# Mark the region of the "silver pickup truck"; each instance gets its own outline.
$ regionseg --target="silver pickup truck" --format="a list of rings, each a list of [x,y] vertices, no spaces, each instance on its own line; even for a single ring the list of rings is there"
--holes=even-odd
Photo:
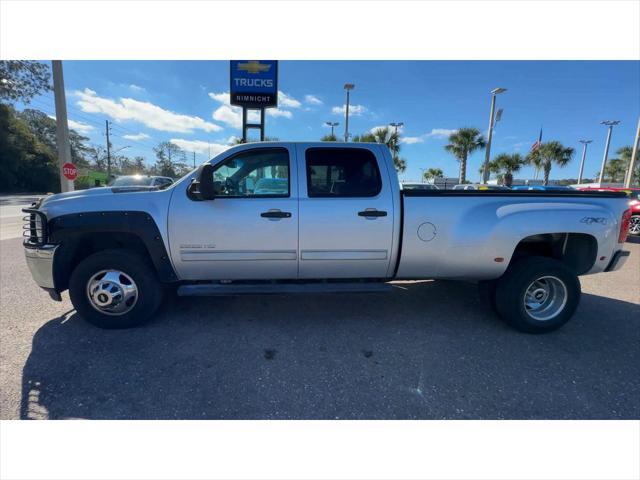
[[[140,324],[154,315],[167,288],[173,287],[183,296],[316,292],[379,291],[393,290],[392,279],[451,279],[478,282],[497,314],[515,328],[528,332],[546,332],[562,326],[573,314],[581,297],[578,276],[620,269],[629,253],[623,249],[630,214],[624,193],[454,190],[401,190],[389,151],[381,145],[360,143],[267,143],[242,144],[226,151],[164,190],[139,192],[114,188],[100,188],[47,196],[25,211],[25,255],[34,280],[57,301],[67,288],[74,307],[83,318],[102,328],[122,328]]]

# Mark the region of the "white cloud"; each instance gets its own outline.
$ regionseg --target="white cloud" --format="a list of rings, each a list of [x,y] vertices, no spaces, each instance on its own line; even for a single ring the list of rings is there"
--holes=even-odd
[[[388,128],[392,131],[395,131],[395,127],[393,127],[389,125],[379,125],[381,126],[376,126],[370,129],[370,133],[374,133],[375,131],[379,129]],[[399,126],[398,128],[398,132],[401,134],[402,134],[404,126]]]
[[[319,105],[323,104],[322,100],[321,100],[316,96],[311,94],[307,94],[304,98],[304,102],[308,104],[315,105]]]
[[[458,131],[455,129],[433,128],[429,133],[425,134],[426,137],[437,138],[447,138],[452,134]]]
[[[278,108],[271,108],[266,110],[266,114],[269,116],[274,117],[279,117],[292,118],[292,112],[287,110],[283,110]]]
[[[117,121],[134,121],[139,122],[152,129],[171,132],[190,133],[196,130],[202,130],[206,132],[218,131],[223,130],[220,126],[206,121],[199,117],[180,114],[167,110],[148,102],[144,102],[128,98],[121,98],[117,101],[107,98],[99,97],[95,91],[85,88],[84,90],[73,92],[78,98],[77,104],[84,112],[105,114]]]
[[[143,133],[142,133],[137,134],[123,135],[123,138],[136,141],[139,140],[143,140],[148,139],[151,137],[147,134]]]
[[[210,153],[212,157],[224,151],[229,148],[229,145],[217,143],[210,143],[205,141],[197,140],[176,139],[172,139],[169,141],[186,151],[190,152],[194,152],[202,154],[206,154]]]
[[[278,91],[278,104],[281,106],[291,108],[301,108],[301,102],[293,97],[288,95],[282,91]]]
[[[360,116],[369,111],[365,106],[361,105],[354,104],[349,106],[349,114],[355,116]],[[332,113],[335,114],[345,115],[346,105],[342,105],[341,107],[335,105],[332,109]]]
[[[400,138],[400,143],[411,144],[422,143],[424,142],[424,138],[420,136],[416,137],[413,137],[405,136]]]
[[[213,119],[235,128],[242,128],[242,108],[230,105],[230,96],[229,92],[222,92],[218,93],[210,92],[208,94],[210,98],[222,104],[212,114]],[[291,111],[278,108],[270,108],[265,110],[268,116],[277,117],[292,118],[293,115]],[[296,102],[299,108],[300,102],[288,96],[282,92],[279,92],[279,102],[286,98],[285,102],[292,107]],[[259,114],[256,110],[249,110],[248,122],[253,123],[260,121]]]
[[[131,84],[127,87],[133,91],[138,92],[143,92],[147,90],[145,88],[134,84]]]
[[[96,129],[88,124],[68,119],[68,128],[76,131],[81,134],[86,134]],[[56,115],[47,115],[54,120],[56,120]]]

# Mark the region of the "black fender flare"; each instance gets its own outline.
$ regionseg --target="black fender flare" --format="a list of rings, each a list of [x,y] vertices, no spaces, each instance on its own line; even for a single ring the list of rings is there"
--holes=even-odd
[[[178,279],[166,249],[159,229],[152,216],[146,212],[138,211],[106,211],[102,212],[95,212],[77,213],[59,216],[47,221],[49,243],[60,244],[60,251],[54,261],[54,272],[66,262],[71,262],[73,253],[68,248],[65,253],[65,244],[72,244],[87,235],[103,233],[108,234],[128,234],[137,237],[145,247],[158,275],[159,280],[165,283],[174,282]]]

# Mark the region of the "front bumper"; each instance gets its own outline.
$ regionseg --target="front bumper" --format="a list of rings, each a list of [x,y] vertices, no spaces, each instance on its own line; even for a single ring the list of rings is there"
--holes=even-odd
[[[26,261],[32,276],[36,283],[41,287],[47,290],[55,290],[53,271],[54,257],[59,245],[45,245],[47,244],[38,247],[24,248]]]
[[[623,250],[618,250],[613,256],[608,266],[606,267],[605,272],[609,272],[614,271],[621,269],[626,262],[631,252]]]

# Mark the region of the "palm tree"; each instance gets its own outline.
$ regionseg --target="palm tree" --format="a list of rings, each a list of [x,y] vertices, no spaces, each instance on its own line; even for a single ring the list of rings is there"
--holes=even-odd
[[[518,153],[512,154],[501,154],[495,157],[489,166],[490,171],[502,175],[503,184],[511,188],[513,181],[513,173],[517,172],[526,164],[526,160]]]
[[[443,177],[443,171],[439,168],[428,168],[423,174],[423,178],[428,181],[436,178],[440,178]]]
[[[459,183],[464,183],[466,180],[466,175],[467,159],[473,152],[486,146],[485,139],[478,129],[474,128],[461,128],[449,136],[449,142],[444,149],[453,154],[460,163]]]
[[[567,165],[571,160],[574,154],[574,149],[570,147],[566,147],[557,141],[552,141],[541,144],[535,151],[528,154],[526,158],[527,163],[531,164],[537,168],[543,170],[544,174],[544,178],[543,185],[548,185],[549,175],[553,164],[563,167]]]
[[[627,170],[628,162],[626,162],[620,158],[615,158],[610,160],[605,167],[605,173],[609,178],[610,182],[615,183],[617,182],[620,176],[623,180],[625,174]],[[622,150],[621,148],[618,152]]]
[[[396,170],[401,173],[406,170],[406,160],[399,157],[400,145],[400,134],[392,130],[388,127],[382,127],[376,129],[372,132],[354,136],[352,140],[355,142],[369,142],[383,144],[387,146],[391,153]]]

